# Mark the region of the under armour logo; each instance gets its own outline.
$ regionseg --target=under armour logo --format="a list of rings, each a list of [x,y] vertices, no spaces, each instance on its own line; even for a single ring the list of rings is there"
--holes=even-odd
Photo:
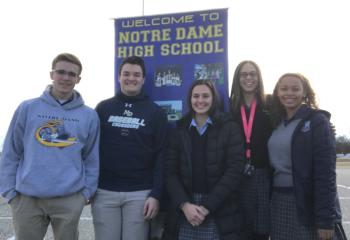
[[[125,103],[125,107],[132,107],[132,104],[130,103]]]

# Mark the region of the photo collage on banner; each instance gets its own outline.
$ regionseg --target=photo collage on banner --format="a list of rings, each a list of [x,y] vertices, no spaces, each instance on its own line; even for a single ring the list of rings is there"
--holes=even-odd
[[[119,90],[118,73],[118,69],[124,58],[131,56],[138,56],[143,58],[146,66],[146,77],[144,89],[151,98],[153,100],[165,110],[169,121],[175,121],[180,119],[183,114],[187,112],[187,93],[189,88],[193,81],[201,79],[210,79],[215,83],[220,94],[223,100],[225,110],[227,110],[228,90],[227,32],[227,9],[216,9],[211,10],[181,13],[115,19],[115,90]]]

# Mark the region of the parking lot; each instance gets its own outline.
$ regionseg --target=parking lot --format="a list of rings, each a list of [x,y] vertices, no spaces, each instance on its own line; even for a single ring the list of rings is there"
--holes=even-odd
[[[338,164],[337,171],[337,179],[338,189],[343,215],[343,221],[344,227],[348,237],[350,236],[350,163],[344,163]],[[3,199],[0,199],[0,240],[14,240],[12,227],[11,220],[11,215],[10,210],[7,204]],[[84,208],[79,227],[80,229],[80,240],[94,240],[93,234],[92,221],[89,205]],[[45,240],[49,240],[53,239],[52,234],[50,228],[49,231],[45,239]]]

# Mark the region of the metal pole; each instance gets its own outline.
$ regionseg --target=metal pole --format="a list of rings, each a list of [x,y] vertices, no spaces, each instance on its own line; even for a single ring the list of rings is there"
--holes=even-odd
[[[144,0],[142,0],[142,16],[144,16]]]

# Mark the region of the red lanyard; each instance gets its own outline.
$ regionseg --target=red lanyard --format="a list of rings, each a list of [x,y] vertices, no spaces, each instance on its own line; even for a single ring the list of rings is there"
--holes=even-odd
[[[247,145],[246,154],[247,159],[250,159],[251,155],[250,145],[250,141],[252,130],[255,113],[256,107],[256,99],[254,99],[251,104],[249,116],[249,122],[247,122],[245,107],[242,103],[241,108],[241,113],[244,131]]]

